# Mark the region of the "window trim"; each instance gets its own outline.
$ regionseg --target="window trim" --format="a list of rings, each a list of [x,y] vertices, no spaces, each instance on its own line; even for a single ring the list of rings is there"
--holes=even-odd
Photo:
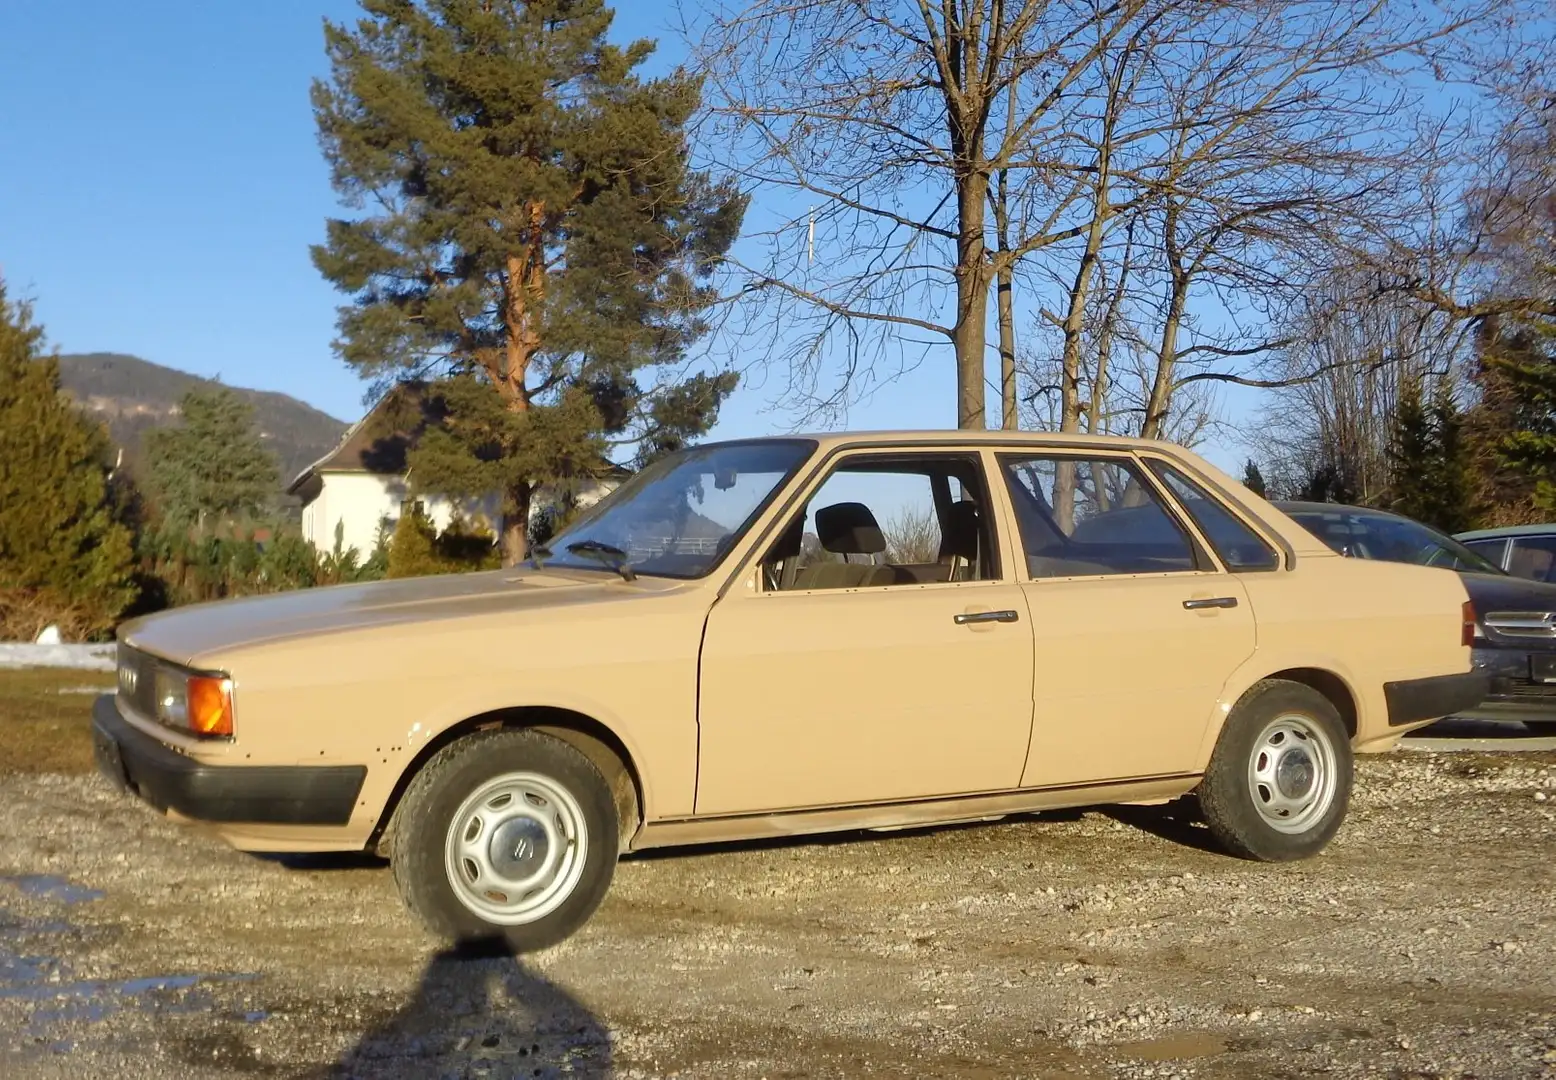
[[[1213,554],[1224,572],[1237,575],[1279,572],[1282,568],[1282,551],[1212,489],[1180,464],[1168,458],[1155,455],[1141,455],[1141,460],[1159,487],[1186,521],[1201,535],[1203,542]],[[1273,558],[1272,565],[1259,567],[1235,567],[1215,543],[1207,528],[1201,525],[1193,513],[1173,489],[1162,469],[1169,469],[1179,474],[1211,502],[1219,507],[1263,545]]]
[[[1012,579],[1006,575],[1000,518],[982,449],[976,446],[948,446],[924,443],[835,447],[803,479],[798,481],[742,561],[740,570],[724,588],[743,577],[754,582],[748,595],[773,597],[896,592],[1009,584]],[[824,484],[851,458],[918,461],[935,458],[962,458],[973,467],[983,487],[986,524],[992,564],[989,577],[972,581],[917,582],[821,589],[768,589],[761,571],[766,555],[798,512],[805,508]]]
[[[1140,456],[1129,450],[1094,450],[1076,447],[1035,448],[1025,451],[1003,446],[996,449],[994,456],[1002,481],[1016,543],[1020,581],[1030,584],[1064,581],[1090,581],[1106,579],[1132,579],[1225,572],[1199,535],[1182,516],[1182,512],[1161,488],[1161,483]],[[1032,574],[1020,517],[1015,508],[1017,496],[1010,486],[1016,480],[1008,467],[1011,462],[1038,460],[1109,461],[1132,470],[1138,479],[1155,497],[1159,507],[1187,542],[1193,566],[1187,569],[1138,572],[1119,572],[1068,575],[1060,577],[1037,577]]]

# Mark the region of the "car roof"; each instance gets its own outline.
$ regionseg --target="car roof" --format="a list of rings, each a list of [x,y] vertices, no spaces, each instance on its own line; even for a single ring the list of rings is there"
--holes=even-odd
[[[694,447],[700,449],[727,444],[811,440],[828,447],[861,443],[907,445],[964,445],[973,444],[1059,446],[1093,446],[1111,449],[1156,449],[1178,454],[1194,452],[1179,444],[1167,441],[1122,436],[1079,433],[1020,431],[993,429],[975,430],[953,429],[886,429],[821,432],[798,432],[793,434],[762,436],[698,443]]]
[[[1499,539],[1512,537],[1556,534],[1556,524],[1548,523],[1507,526],[1467,531],[1454,534],[1456,539],[1462,540],[1485,539]]]

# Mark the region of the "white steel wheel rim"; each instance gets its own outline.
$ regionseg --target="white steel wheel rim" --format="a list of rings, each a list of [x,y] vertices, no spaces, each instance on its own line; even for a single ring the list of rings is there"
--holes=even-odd
[[[1252,802],[1266,824],[1281,833],[1298,834],[1308,831],[1324,818],[1333,804],[1338,784],[1338,771],[1336,753],[1327,733],[1309,717],[1296,713],[1280,715],[1266,725],[1254,742],[1248,764],[1248,784]]]
[[[495,925],[518,925],[534,922],[554,912],[572,893],[583,876],[588,850],[588,832],[581,806],[571,792],[551,778],[536,773],[516,772],[493,777],[470,794],[453,814],[445,839],[445,873],[456,898],[473,913]]]

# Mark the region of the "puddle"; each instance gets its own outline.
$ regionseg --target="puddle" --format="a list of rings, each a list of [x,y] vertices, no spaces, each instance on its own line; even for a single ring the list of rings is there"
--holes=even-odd
[[[74,884],[65,879],[49,875],[26,874],[0,876],[0,880],[14,885],[25,894],[41,899],[52,900],[69,905],[84,903],[103,899],[105,892]]]
[[[1115,1045],[1109,1049],[1121,1056],[1149,1062],[1162,1062],[1215,1056],[1227,1051],[1227,1042],[1222,1038],[1204,1033],[1188,1033],[1154,1039]]]

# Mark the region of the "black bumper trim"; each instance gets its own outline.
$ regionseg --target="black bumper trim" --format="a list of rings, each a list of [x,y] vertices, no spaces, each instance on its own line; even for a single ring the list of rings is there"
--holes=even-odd
[[[1490,678],[1483,672],[1474,671],[1465,673],[1391,682],[1383,684],[1390,727],[1403,726],[1452,715],[1480,704],[1490,693]]]
[[[173,810],[194,820],[218,823],[336,826],[348,824],[367,774],[366,766],[234,766],[202,764],[129,724],[119,712],[113,695],[102,695],[93,703],[93,753],[100,772],[121,789],[132,792],[161,811]]]

